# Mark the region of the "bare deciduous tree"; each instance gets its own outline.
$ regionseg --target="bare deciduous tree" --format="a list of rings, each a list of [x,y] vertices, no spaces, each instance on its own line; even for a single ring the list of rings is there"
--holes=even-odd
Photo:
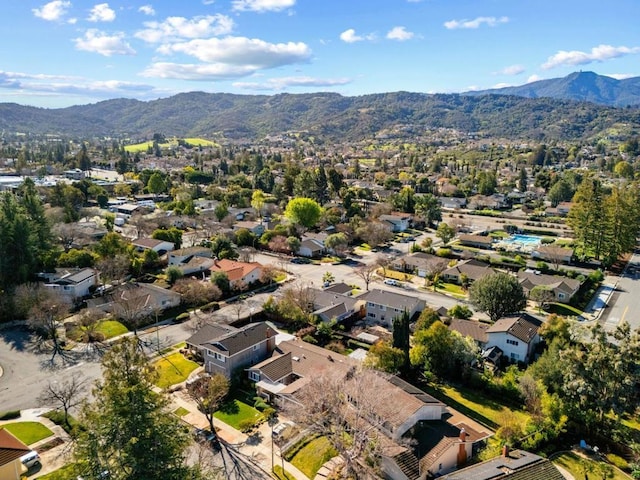
[[[204,415],[208,422],[212,433],[216,433],[215,427],[213,421],[213,415],[220,407],[228,394],[230,386],[229,381],[223,374],[219,373],[211,376],[207,375],[202,375],[187,383],[187,392],[192,400],[196,403],[198,410]]]
[[[69,421],[69,411],[80,404],[82,400],[82,394],[86,387],[86,379],[76,372],[70,379],[60,382],[50,382],[40,395],[38,399],[41,404],[47,406],[54,405],[62,410],[64,414],[64,421],[67,426],[70,426]]]
[[[62,321],[68,314],[71,306],[60,299],[55,298],[51,294],[44,296],[41,301],[30,309],[28,319],[28,324],[39,336],[39,343],[41,347],[49,347],[52,352],[51,362],[55,361],[56,355],[65,356],[65,352],[63,343],[60,337],[59,329],[64,327]]]
[[[375,275],[377,269],[377,265],[374,264],[370,265],[366,265],[359,267],[355,270],[356,275],[358,276],[365,282],[366,290],[369,291],[369,284],[373,279]]]

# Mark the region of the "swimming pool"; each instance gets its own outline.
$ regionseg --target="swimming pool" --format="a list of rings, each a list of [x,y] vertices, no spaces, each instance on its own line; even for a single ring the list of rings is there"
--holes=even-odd
[[[516,234],[502,241],[508,244],[517,244],[525,246],[540,246],[542,239],[542,237],[532,235]]]

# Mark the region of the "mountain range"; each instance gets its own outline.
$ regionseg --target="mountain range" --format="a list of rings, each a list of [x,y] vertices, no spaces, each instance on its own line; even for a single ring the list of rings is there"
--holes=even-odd
[[[490,94],[509,95],[528,98],[539,98],[544,97],[567,100],[583,101],[617,107],[640,106],[640,77],[635,77],[619,80],[611,77],[599,75],[593,72],[580,72],[572,73],[565,77],[537,81],[518,86],[514,86],[469,92],[464,94],[475,96]]]
[[[335,93],[256,95],[192,92],[146,102],[130,99],[114,99],[93,104],[56,109],[46,109],[0,102],[0,131],[51,134],[75,138],[106,137],[149,139],[156,133],[181,137],[201,136],[208,138],[254,141],[265,136],[294,131],[304,131],[321,141],[356,141],[383,136],[415,137],[428,129],[450,128],[496,138],[527,139],[542,141],[588,139],[604,135],[611,128],[617,135],[640,134],[640,108],[620,108],[588,102],[584,98],[621,98],[634,98],[640,79],[616,80],[587,72],[580,72],[561,79],[543,81],[523,86],[521,96],[501,90],[463,94],[432,94],[397,92],[348,97]]]

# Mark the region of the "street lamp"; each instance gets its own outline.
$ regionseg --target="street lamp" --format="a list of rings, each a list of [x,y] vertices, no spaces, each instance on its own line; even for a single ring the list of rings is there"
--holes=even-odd
[[[250,319],[249,323],[252,323],[252,316],[254,311],[254,307],[252,305],[249,310],[250,310]]]

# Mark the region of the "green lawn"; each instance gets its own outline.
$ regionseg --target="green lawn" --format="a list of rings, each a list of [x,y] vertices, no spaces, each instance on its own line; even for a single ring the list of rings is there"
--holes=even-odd
[[[591,474],[588,469],[587,471],[589,478],[602,478],[597,475],[599,465],[600,466],[609,466],[609,464],[589,458],[585,458],[572,452],[566,452],[553,459],[553,463],[558,465],[568,470],[577,479],[585,478],[585,468],[593,468],[593,472]],[[627,480],[631,478],[612,466],[614,477],[606,477],[614,480]]]
[[[74,464],[68,464],[52,472],[42,476],[34,477],[38,480],[74,480],[77,478],[74,474]]]
[[[106,339],[112,338],[123,334],[128,332],[128,330],[123,324],[118,321],[114,320],[103,320],[96,325],[96,331],[104,334]]]
[[[314,478],[316,474],[323,464],[332,458],[337,455],[337,453],[326,437],[318,437],[310,442],[297,452],[295,456],[291,459],[291,463],[309,478]]]
[[[456,284],[448,283],[443,282],[438,285],[437,291],[444,292],[450,295],[460,298],[466,298],[466,293],[462,287]]]
[[[4,424],[4,428],[25,444],[30,445],[53,435],[53,432],[48,428],[39,422],[17,422],[13,423]]]
[[[159,374],[159,377],[156,383],[156,385],[162,388],[166,388],[170,386],[184,381],[188,378],[189,374],[199,366],[198,364],[185,358],[181,353],[177,352],[159,360],[154,364]]]
[[[175,416],[182,417],[188,414],[189,412],[188,410],[183,407],[179,407],[173,412]]]
[[[279,465],[275,465],[273,473],[278,480],[295,480],[295,477],[287,472],[288,471],[281,469],[283,468]]]
[[[453,408],[487,426],[495,429],[499,427],[503,421],[506,413],[512,412],[522,423],[528,422],[528,415],[522,411],[518,410],[514,410],[494,399],[488,397],[476,390],[467,389],[463,387],[441,386],[437,390],[429,388],[430,392]]]
[[[221,407],[214,415],[214,417],[223,422],[238,430],[241,430],[242,424],[246,421],[252,420],[257,423],[261,421],[263,418],[262,414],[256,409],[249,405],[237,399],[233,399]]]
[[[414,275],[396,271],[389,268],[385,269],[379,269],[378,271],[379,275],[386,274],[386,278],[395,279],[401,281],[411,281]]]
[[[574,316],[583,316],[584,312],[570,305],[559,303],[554,303],[549,304],[551,305],[545,310],[549,313],[554,313],[558,315],[569,317]]]

